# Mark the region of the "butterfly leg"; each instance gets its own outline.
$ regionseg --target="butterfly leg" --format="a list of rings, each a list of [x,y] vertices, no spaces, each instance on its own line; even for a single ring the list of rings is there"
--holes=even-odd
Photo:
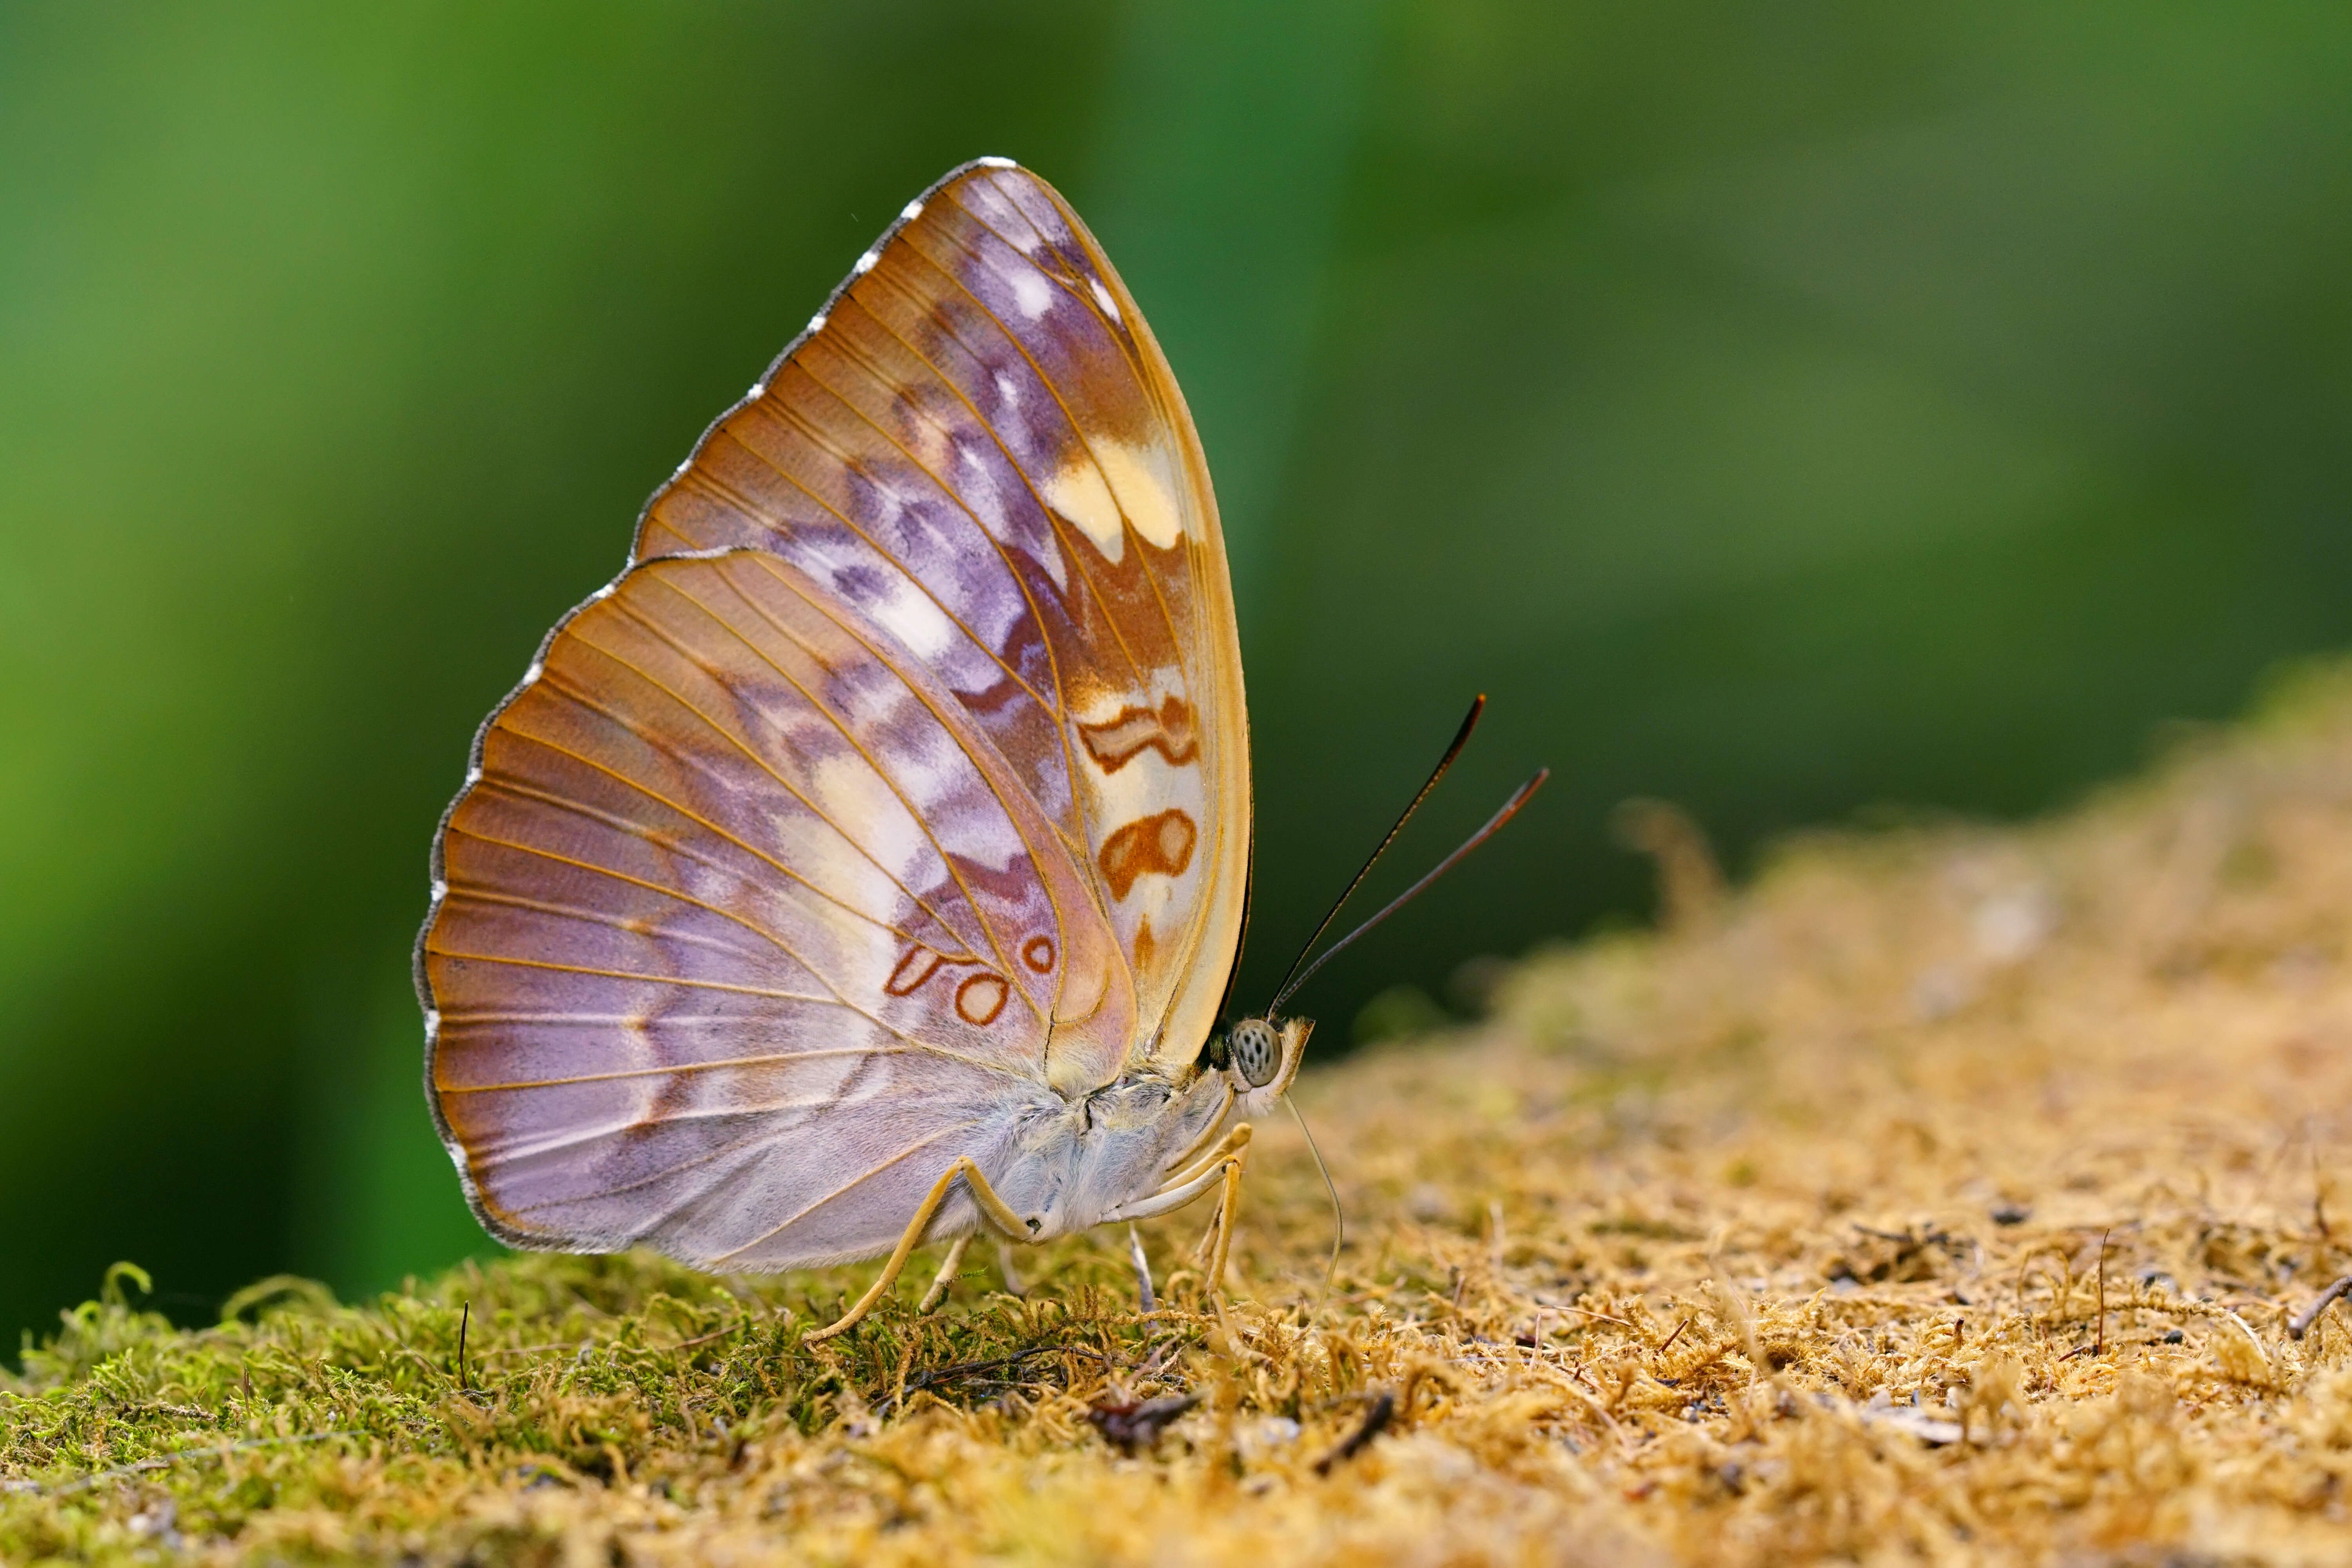
[[[918,1313],[928,1313],[943,1299],[958,1272],[971,1237],[971,1233],[967,1233],[954,1240],[934,1279],[917,1307]]]
[[[1239,1123],[1209,1153],[1192,1166],[1171,1176],[1155,1192],[1113,1208],[1103,1215],[1101,1223],[1152,1218],[1183,1207],[1220,1183],[1234,1180],[1244,1159],[1252,1131],[1249,1123]]]
[[[927,1193],[874,1284],[835,1323],[803,1336],[803,1344],[814,1343],[838,1335],[861,1320],[895,1281],[959,1178],[963,1179],[984,1220],[1003,1234],[1026,1238],[1029,1230],[994,1192],[975,1162],[967,1155],[958,1158]]]
[[[1206,1156],[1191,1168],[1171,1177],[1160,1190],[1141,1199],[1114,1209],[1104,1216],[1107,1221],[1147,1218],[1171,1212],[1190,1203],[1221,1184],[1223,1193],[1202,1248],[1210,1253],[1208,1278],[1213,1288],[1221,1288],[1238,1206],[1242,1177],[1252,1131],[1249,1123],[1240,1123]]]
[[[1223,1290],[1232,1238],[1237,1215],[1244,1159],[1243,1152],[1239,1152],[1223,1166],[1223,1193],[1212,1220],[1213,1254],[1206,1276],[1213,1290]]]
[[[1205,1153],[1165,1180],[1153,1194],[1140,1201],[1152,1202],[1161,1195],[1183,1188],[1195,1196],[1208,1188],[1202,1178],[1222,1169],[1224,1163],[1244,1150],[1251,1141],[1254,1130],[1249,1122],[1240,1122],[1235,1125]],[[1167,1208],[1154,1208],[1154,1214],[1168,1212]]]

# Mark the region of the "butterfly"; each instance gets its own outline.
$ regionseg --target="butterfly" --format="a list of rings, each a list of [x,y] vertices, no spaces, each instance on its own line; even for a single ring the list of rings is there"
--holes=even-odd
[[[1217,1197],[1205,1277],[1223,1279],[1251,1126],[1293,1082],[1313,1024],[1267,1014],[1218,1028],[1245,921],[1253,813],[1243,672],[1224,546],[1200,439],[1165,357],[1101,247],[1051,185],[1005,159],[960,166],[910,204],[747,395],[719,418],[643,510],[627,568],[562,620],[477,737],[465,783],[435,838],[431,910],[416,948],[432,1112],[477,1216],[509,1246],[583,1252],[646,1246],[711,1271],[789,1269],[889,1255],[872,1289],[814,1340],[858,1321],[924,1243],[955,1242],[934,1298],[975,1231],[1034,1243]]]

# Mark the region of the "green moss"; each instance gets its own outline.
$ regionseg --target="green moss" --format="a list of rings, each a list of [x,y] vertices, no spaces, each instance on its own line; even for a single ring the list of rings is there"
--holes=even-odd
[[[0,1561],[107,1557],[160,1543],[234,1541],[264,1514],[363,1510],[373,1541],[446,1521],[451,1500],[484,1479],[613,1483],[641,1472],[656,1454],[730,1455],[777,1432],[816,1433],[850,1412],[889,1411],[910,1396],[979,1405],[1009,1390],[1099,1382],[1099,1367],[1137,1364],[1198,1342],[1202,1320],[1177,1305],[1149,1318],[1091,1276],[1118,1277],[1114,1266],[1065,1248],[1041,1272],[1048,1291],[1023,1300],[994,1293],[961,1309],[917,1319],[900,1295],[841,1342],[804,1350],[802,1332],[837,1309],[842,1291],[827,1275],[779,1282],[705,1277],[651,1257],[516,1257],[346,1307],[314,1281],[277,1278],[238,1293],[215,1328],[184,1331],[135,1302],[150,1281],[133,1264],[116,1265],[98,1299],[64,1314],[60,1332],[24,1348],[24,1372],[0,1393]]]

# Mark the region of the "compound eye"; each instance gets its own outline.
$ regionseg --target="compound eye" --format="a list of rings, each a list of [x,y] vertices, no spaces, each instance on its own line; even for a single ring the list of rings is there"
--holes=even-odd
[[[1228,1037],[1228,1046],[1234,1067],[1252,1088],[1265,1087],[1275,1079],[1280,1064],[1280,1048],[1277,1035],[1270,1024],[1263,1019],[1244,1019],[1234,1026]]]

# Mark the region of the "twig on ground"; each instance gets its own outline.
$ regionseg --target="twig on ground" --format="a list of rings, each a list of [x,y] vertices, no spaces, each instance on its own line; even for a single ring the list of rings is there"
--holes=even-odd
[[[2299,1342],[2326,1309],[2352,1289],[2352,1274],[2336,1279],[2324,1292],[2301,1313],[2291,1319],[2287,1325],[2290,1337]]]
[[[739,1322],[726,1325],[704,1334],[682,1341],[670,1348],[673,1352],[694,1348],[715,1341],[741,1329],[744,1325]]]
[[[1314,1468],[1318,1475],[1328,1475],[1335,1466],[1354,1457],[1371,1442],[1388,1425],[1393,1416],[1397,1403],[1394,1393],[1384,1391],[1379,1395],[1357,1429],[1330,1452],[1317,1461]]]
[[[957,1363],[928,1370],[906,1381],[882,1402],[884,1409],[895,1401],[901,1402],[906,1395],[960,1377],[1011,1366],[1038,1356],[1061,1353],[1092,1357],[1108,1367],[1118,1364],[1113,1357],[1087,1347],[1073,1345],[1039,1345],[1003,1356]]]
[[[1199,1403],[1199,1393],[1167,1394],[1139,1402],[1129,1400],[1096,1405],[1087,1410],[1087,1419],[1108,1441],[1129,1456],[1153,1446],[1167,1425]]]
[[[2105,1345],[2105,1315],[2106,1311],[2105,1284],[2108,1241],[2111,1231],[2110,1227],[2102,1231],[2097,1264],[2097,1320],[2095,1354],[2104,1357]]]

